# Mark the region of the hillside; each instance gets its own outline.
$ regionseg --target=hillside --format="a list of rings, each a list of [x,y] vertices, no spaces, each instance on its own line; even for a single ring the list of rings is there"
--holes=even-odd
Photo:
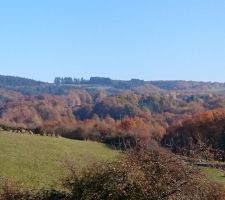
[[[103,90],[113,94],[117,94],[123,91],[133,91],[140,94],[145,94],[151,92],[165,92],[176,91],[181,93],[185,93],[189,92],[197,94],[198,93],[204,94],[210,92],[219,93],[217,92],[225,91],[225,83],[215,82],[189,81],[179,80],[172,80],[166,81],[162,80],[156,81],[147,81],[133,78],[129,80],[115,80],[105,77],[90,77],[90,79],[79,78],[67,77],[56,77],[52,84],[50,83],[33,80],[32,79],[13,76],[8,76],[0,75],[0,87],[6,88],[18,91],[24,94],[30,95],[35,94],[53,94],[62,95],[66,93],[71,89],[75,89],[89,91]]]
[[[0,86],[5,87],[15,87],[26,86],[30,85],[28,86],[33,86],[43,84],[43,82],[30,79],[26,78],[12,76],[8,76],[0,75]]]
[[[189,81],[145,81],[137,79],[132,79],[128,81],[120,80],[113,80],[109,78],[93,77],[89,80],[66,77],[56,78],[54,83],[40,83],[37,81],[15,77],[0,76],[0,82],[6,80],[4,86],[0,87],[0,126],[6,126],[16,128],[28,129],[38,134],[54,134],[76,139],[86,139],[113,144],[117,144],[121,143],[121,137],[131,138],[137,135],[143,139],[152,138],[160,140],[170,127],[181,122],[188,117],[192,118],[193,115],[217,109],[225,109],[225,104],[224,83],[201,82]]]
[[[85,142],[52,137],[21,135],[4,132],[0,132],[0,178],[7,178],[23,182],[28,185],[36,187],[48,187],[60,178],[62,174],[62,166],[65,159],[73,160],[78,166],[84,166],[94,161],[105,161],[113,159],[120,154],[117,151],[113,150],[102,144],[90,142]]]
[[[168,128],[175,123],[178,123],[187,117],[193,116],[194,114],[216,109],[225,109],[224,83],[219,83],[184,81],[144,81],[136,79],[131,79],[130,81],[112,80],[108,78],[93,77],[89,80],[68,78],[57,78],[54,83],[40,84],[29,79],[23,79],[16,77],[7,77],[1,76],[2,80],[9,78],[16,81],[10,87],[6,84],[0,88],[0,126],[7,126],[17,128],[29,129],[39,134],[54,134],[76,139],[88,139],[101,142],[114,143],[120,143],[121,136],[129,137],[137,134],[143,138],[153,137],[159,139],[163,136]]]

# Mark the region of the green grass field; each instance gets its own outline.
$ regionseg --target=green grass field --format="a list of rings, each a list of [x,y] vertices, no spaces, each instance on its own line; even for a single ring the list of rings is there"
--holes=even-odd
[[[62,168],[62,162],[66,159],[73,159],[78,166],[83,167],[94,160],[101,161],[114,160],[119,154],[119,152],[108,148],[106,145],[93,142],[71,140],[63,138],[59,138],[40,136],[22,135],[4,132],[0,132],[0,178],[7,178],[22,182],[27,186],[42,187],[47,188],[61,177],[63,169]]]
[[[218,183],[225,185],[225,178],[224,173],[223,173],[217,169],[211,168],[202,168],[201,170],[209,179],[210,180],[211,180]]]

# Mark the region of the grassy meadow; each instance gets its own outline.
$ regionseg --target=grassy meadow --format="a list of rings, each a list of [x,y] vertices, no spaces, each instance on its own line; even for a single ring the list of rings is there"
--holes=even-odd
[[[62,175],[63,160],[73,160],[78,166],[83,167],[94,161],[109,161],[115,159],[119,154],[119,152],[109,148],[106,145],[98,143],[86,141],[79,141],[62,138],[39,136],[24,135],[4,132],[0,132],[0,178],[6,178],[21,182],[28,186],[48,188],[58,180],[59,180]]]
[[[219,183],[225,185],[225,174],[221,171],[217,169],[213,168],[203,168],[201,169],[204,174],[208,177],[208,179],[214,182]]]

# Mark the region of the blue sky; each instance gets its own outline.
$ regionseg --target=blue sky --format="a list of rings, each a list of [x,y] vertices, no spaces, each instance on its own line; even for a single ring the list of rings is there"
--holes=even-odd
[[[225,82],[225,0],[119,0],[40,0],[36,1],[24,0],[5,0],[0,2],[0,74],[22,76],[40,80],[51,81],[57,76],[68,76],[77,77],[104,76],[116,79],[123,79],[138,78],[148,80],[189,80],[220,81]]]

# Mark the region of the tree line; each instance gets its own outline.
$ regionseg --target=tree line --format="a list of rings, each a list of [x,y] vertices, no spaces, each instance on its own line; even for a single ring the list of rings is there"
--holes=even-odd
[[[89,77],[91,78],[87,80],[83,78],[62,77],[55,77],[54,82],[57,85],[61,85],[70,84],[74,85],[85,84],[89,84],[106,85],[110,86],[109,85],[117,87],[120,85],[117,84],[121,84],[120,86],[123,85],[123,87],[135,87],[139,86],[144,85],[145,81],[144,80],[134,79],[128,80],[130,81],[113,80],[109,78],[105,77]]]

